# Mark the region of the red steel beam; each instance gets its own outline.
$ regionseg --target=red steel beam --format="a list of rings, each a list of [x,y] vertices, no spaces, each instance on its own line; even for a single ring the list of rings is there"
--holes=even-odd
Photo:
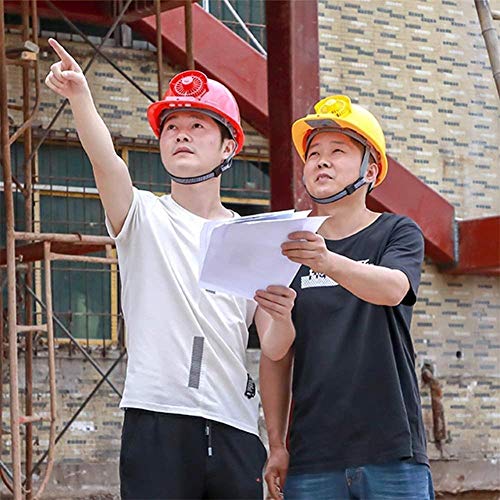
[[[451,274],[459,274],[500,275],[500,216],[492,216],[483,218],[460,221],[458,223],[458,231],[459,243],[458,248],[459,255],[458,264],[454,267],[442,270]]]
[[[100,25],[112,23],[108,11],[106,2],[95,0],[82,1],[60,0],[54,0],[53,3],[73,21]],[[42,18],[54,18],[58,19],[60,17],[44,0],[37,0],[38,15]],[[5,0],[5,11],[11,13],[21,13],[21,2],[18,0]]]
[[[243,118],[265,136],[269,136],[269,128],[267,96],[267,77],[266,58],[254,49],[217,19],[206,12],[199,5],[194,4],[192,9],[193,21],[193,48],[195,67],[209,76],[222,82],[232,91],[238,102]],[[163,52],[171,62],[182,67],[186,67],[184,8],[178,8],[161,15],[161,23]],[[152,16],[130,24],[133,30],[141,34],[152,44],[156,45],[156,18]]]
[[[303,164],[294,150],[290,129],[292,123],[304,114],[319,98],[319,51],[317,2],[310,2],[282,0],[266,2],[266,22],[268,52],[267,72],[273,77],[268,79],[270,161],[272,166],[270,170],[271,192],[271,210],[278,210],[293,207],[302,209],[311,207],[311,201],[304,189],[302,181]]]
[[[86,0],[82,1],[68,0],[53,0],[53,3],[73,21],[91,24],[103,25],[107,26],[113,23],[113,6],[111,0]],[[122,19],[126,23],[136,21],[147,16],[151,16],[154,12],[154,0],[146,1],[142,0],[139,2],[133,2]],[[59,18],[58,14],[43,0],[37,0],[38,15],[43,18]],[[22,1],[29,1],[27,0],[5,0],[5,12],[21,14]],[[163,12],[169,10],[173,9],[185,4],[185,0],[161,0],[160,7]],[[199,0],[191,0],[195,2]]]
[[[454,225],[455,227],[454,207],[444,198],[428,186],[395,160],[389,156],[389,165],[387,177],[381,185],[372,191],[368,198],[367,206],[371,209],[377,211],[383,211],[407,215],[415,221],[421,228],[424,233],[426,254],[432,258],[434,262],[443,264],[455,262]]]

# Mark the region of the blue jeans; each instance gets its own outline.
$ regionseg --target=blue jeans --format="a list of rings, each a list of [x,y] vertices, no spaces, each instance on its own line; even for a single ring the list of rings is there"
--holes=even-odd
[[[425,465],[402,461],[395,461],[384,464],[368,465],[323,473],[289,474],[286,480],[284,491],[285,500],[396,500],[434,500],[434,491],[429,467]]]

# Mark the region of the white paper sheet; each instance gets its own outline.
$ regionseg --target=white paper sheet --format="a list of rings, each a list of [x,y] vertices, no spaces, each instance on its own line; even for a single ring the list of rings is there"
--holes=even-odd
[[[207,222],[202,230],[200,244],[200,286],[208,290],[219,291],[252,299],[257,289],[264,289],[270,285],[289,285],[301,265],[292,262],[281,254],[281,244],[288,240],[288,234],[297,231],[307,231],[316,232],[327,217],[307,217],[310,211],[296,212],[289,210],[285,211],[268,213],[228,220]]]

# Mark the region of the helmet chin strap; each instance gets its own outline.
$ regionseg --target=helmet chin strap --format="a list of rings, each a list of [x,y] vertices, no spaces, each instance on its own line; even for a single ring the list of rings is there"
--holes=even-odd
[[[200,183],[219,176],[224,172],[230,168],[231,168],[232,164],[233,155],[231,155],[211,171],[205,174],[199,176],[191,177],[182,177],[176,176],[167,170],[166,170],[172,180],[177,183],[187,185]]]
[[[349,185],[343,190],[333,195],[323,198],[318,198],[313,196],[307,189],[304,182],[304,186],[307,193],[314,202],[320,204],[327,204],[338,201],[343,198],[353,193],[367,183],[365,177],[369,163],[370,151],[369,147],[366,144],[365,147],[363,157],[360,168],[360,175],[358,179],[353,183]],[[371,185],[369,189],[370,191]]]

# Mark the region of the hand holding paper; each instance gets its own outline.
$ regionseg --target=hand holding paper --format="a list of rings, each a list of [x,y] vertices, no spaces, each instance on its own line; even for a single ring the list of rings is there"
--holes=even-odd
[[[288,236],[289,241],[283,243],[281,246],[283,253],[288,259],[299,264],[305,265],[314,271],[320,273],[327,274],[329,261],[328,258],[331,254],[327,249],[324,238],[317,234],[311,232],[297,231]]]
[[[207,289],[241,296],[252,299],[257,289],[265,290],[269,285],[278,285],[289,286],[301,264],[291,261],[282,254],[281,244],[288,240],[288,234],[298,231],[308,231],[315,233],[327,217],[307,217],[310,211],[295,212],[289,209],[288,211],[268,213],[228,220],[206,222],[202,231],[200,245],[200,286]]]

